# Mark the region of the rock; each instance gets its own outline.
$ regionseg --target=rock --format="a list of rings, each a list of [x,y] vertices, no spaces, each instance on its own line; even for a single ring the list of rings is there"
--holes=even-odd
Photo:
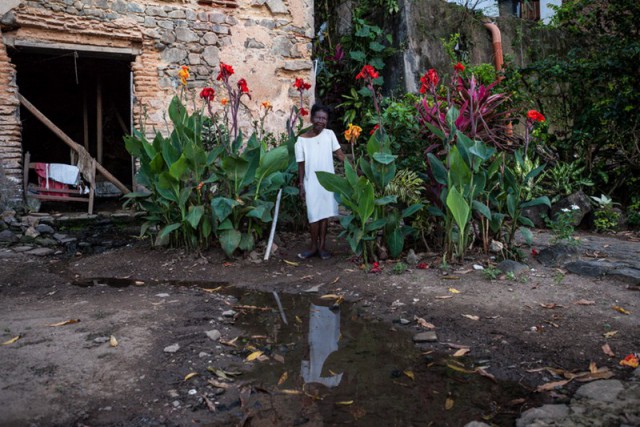
[[[19,246],[15,246],[11,248],[14,252],[25,252],[33,249],[33,246],[26,245],[23,245]]]
[[[103,343],[108,342],[110,341],[110,337],[106,336],[101,336],[103,337],[98,337],[93,340],[96,343],[102,344]]]
[[[401,325],[407,325],[411,323],[409,320],[402,318],[399,321],[399,322]]]
[[[563,264],[576,258],[578,252],[576,247],[567,245],[557,244],[559,245],[553,245],[541,250],[536,258],[541,264],[547,267],[555,267],[563,265]]]
[[[200,352],[198,356],[200,358],[205,358],[210,356],[210,354],[205,352]]]
[[[202,38],[201,42],[206,45],[216,45],[218,42],[218,37],[215,33],[211,32],[205,34]]]
[[[490,246],[489,248],[490,252],[495,253],[501,253],[504,249],[504,244],[501,242],[495,240],[491,240]]]
[[[549,218],[550,209],[547,205],[539,205],[528,207],[522,209],[521,215],[531,220],[536,228],[546,228],[546,223],[545,219]]]
[[[602,380],[589,383],[582,386],[576,391],[575,396],[601,402],[608,402],[613,403],[618,399],[618,395],[624,390],[623,384],[618,380]]]
[[[215,66],[219,65],[220,52],[218,48],[214,46],[207,46],[204,50],[202,54],[202,58],[207,64],[211,66]]]
[[[178,391],[174,389],[170,390],[168,390],[167,394],[170,398],[174,398],[174,399],[179,397],[180,396]]]
[[[631,267],[618,267],[609,271],[607,274],[627,283],[634,285],[640,285],[640,269]]]
[[[40,236],[40,234],[33,226],[29,226],[25,232],[24,235],[29,238],[31,239],[35,239],[36,237]]]
[[[526,427],[532,425],[549,425],[547,424],[534,424],[535,421],[540,420],[546,422],[553,422],[553,420],[557,420],[566,417],[569,413],[569,407],[563,404],[557,405],[548,404],[541,407],[530,409],[524,412],[516,422],[516,427]]]
[[[165,298],[169,297],[171,295],[168,293],[160,293],[155,295],[156,297]]]
[[[475,421],[473,421],[468,423],[463,427],[489,427],[491,426],[483,422]]]
[[[211,331],[206,331],[205,333],[210,339],[214,341],[218,341],[221,337],[221,333],[217,330],[209,330]]]
[[[162,54],[162,59],[169,63],[179,63],[187,57],[188,53],[185,49],[175,48],[170,48],[165,50]]]
[[[47,256],[52,254],[56,251],[52,250],[54,249],[42,247],[40,248],[33,249],[31,250],[26,252],[26,254],[37,256]]]
[[[640,367],[639,367],[635,369],[633,375],[635,378],[640,379]]]
[[[222,315],[225,317],[233,317],[237,314],[236,311],[232,310],[227,310],[222,313]]]
[[[573,215],[573,225],[578,226],[587,214],[592,210],[590,198],[581,191],[579,191],[568,196],[560,200],[552,206],[551,213],[552,220],[558,213],[562,212],[562,209],[567,209],[571,211]],[[573,206],[577,206],[579,209],[572,209]]]
[[[302,291],[305,293],[315,293],[319,292],[319,288],[324,285],[323,284],[319,284],[319,285],[312,286],[312,287]]]
[[[172,403],[173,407],[177,408],[180,407],[181,404],[180,401],[176,400],[175,399]]]
[[[426,332],[421,332],[413,336],[413,342],[417,343],[432,342],[437,342],[438,340],[435,331],[424,331]]]
[[[165,347],[163,351],[166,353],[173,353],[177,352],[180,348],[179,344],[175,344]]]
[[[518,274],[525,271],[529,271],[529,267],[525,264],[521,263],[511,260],[504,260],[498,264],[497,268],[504,273],[509,273]]]
[[[199,40],[199,38],[196,34],[196,33],[186,28],[176,28],[175,30],[175,34],[178,42],[183,42],[187,43]]]
[[[481,271],[485,269],[484,268],[483,266],[478,264],[474,264],[473,267],[473,269],[477,271]]]
[[[286,5],[283,0],[267,0],[266,3],[268,7],[272,14],[287,14],[290,12],[289,11]]]
[[[4,230],[0,232],[0,243],[15,243],[19,241],[19,239],[12,231],[8,230]]]
[[[415,253],[413,249],[410,249],[406,257],[406,261],[409,266],[413,266],[412,267],[417,265],[419,261],[419,259]]]
[[[575,261],[567,263],[564,267],[569,272],[583,276],[594,277],[598,277],[603,276],[609,272],[613,267],[607,263],[596,261]]]
[[[55,233],[55,230],[50,226],[46,224],[38,224],[35,229],[38,232],[41,234],[45,234],[52,235]]]

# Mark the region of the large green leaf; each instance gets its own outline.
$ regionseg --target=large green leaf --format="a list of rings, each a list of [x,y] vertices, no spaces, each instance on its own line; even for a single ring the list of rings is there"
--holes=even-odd
[[[232,212],[234,207],[240,204],[236,200],[224,197],[216,197],[212,199],[211,204],[215,221],[221,222],[225,220]]]
[[[520,205],[522,209],[523,208],[530,207],[540,205],[545,205],[549,207],[551,207],[551,203],[549,198],[547,197],[549,196],[542,196],[526,202],[524,202]]]
[[[392,203],[396,203],[397,201],[397,196],[395,195],[388,195],[383,197],[375,199],[374,203],[378,206],[383,206]]]
[[[372,184],[365,178],[361,176],[360,181],[358,196],[359,200],[357,213],[363,224],[370,218],[374,211],[374,189]]]
[[[251,233],[243,233],[242,232],[240,241],[238,246],[240,250],[247,251],[254,249],[255,244],[255,240],[253,234]]]
[[[336,175],[331,173],[320,171],[316,173],[318,180],[323,187],[329,191],[340,194],[342,196],[348,198],[352,198],[353,191],[351,187],[345,178]]]
[[[272,219],[269,206],[265,204],[263,205],[259,205],[250,210],[245,216],[255,218],[265,223],[270,222]]]
[[[222,163],[222,168],[226,175],[227,179],[233,182],[237,186],[234,188],[238,188],[240,183],[243,181],[246,175],[249,168],[249,162],[245,159],[232,156],[227,156],[229,157],[225,157]]]
[[[402,211],[402,218],[406,218],[421,210],[424,206],[422,203],[417,203],[408,207]]]
[[[404,244],[404,236],[399,228],[394,228],[391,232],[385,235],[385,240],[389,251],[389,255],[393,258],[397,258],[401,254]]]
[[[448,180],[447,178],[448,174],[446,168],[442,162],[436,157],[432,153],[428,153],[428,157],[434,179],[440,184],[447,185]]]
[[[458,190],[457,187],[452,187],[449,192],[446,201],[447,206],[451,212],[453,217],[456,222],[461,233],[465,229],[470,216],[470,209],[468,204],[462,195]]]
[[[489,220],[491,220],[491,212],[488,206],[481,202],[477,200],[473,200],[472,202],[472,206],[474,210]]]
[[[223,250],[228,257],[231,257],[239,245],[242,237],[242,235],[240,231],[233,229],[228,229],[230,230],[225,230],[220,234],[219,239],[221,246]]]
[[[178,223],[174,223],[166,226],[161,230],[157,238],[161,240],[170,235],[170,233],[180,228],[182,224]]]
[[[381,153],[377,152],[372,155],[374,160],[381,164],[388,165],[392,163],[397,157],[398,156],[387,153]]]
[[[190,224],[193,229],[197,229],[201,219],[203,216],[205,211],[204,206],[201,205],[197,206],[190,206],[188,214],[186,218],[187,222]]]
[[[288,165],[288,152],[286,146],[279,146],[265,153],[259,161],[259,166],[255,173],[256,178],[261,181],[266,177],[277,172],[284,171]]]

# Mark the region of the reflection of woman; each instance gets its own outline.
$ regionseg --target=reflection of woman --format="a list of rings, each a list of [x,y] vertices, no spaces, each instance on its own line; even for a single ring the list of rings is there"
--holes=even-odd
[[[309,222],[311,238],[310,248],[297,255],[304,260],[318,254],[322,259],[328,259],[330,254],[325,247],[328,219],[338,215],[338,207],[333,193],[321,186],[315,173],[321,171],[334,173],[333,156],[344,162],[344,155],[333,131],[326,129],[330,110],[325,106],[317,104],[312,107],[311,114],[312,129],[300,136],[295,144],[295,153],[298,166],[300,197],[306,202],[307,214]]]

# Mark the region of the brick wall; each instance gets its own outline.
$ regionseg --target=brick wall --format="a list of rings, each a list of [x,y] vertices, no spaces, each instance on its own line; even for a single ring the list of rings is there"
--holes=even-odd
[[[275,107],[265,121],[265,128],[278,133],[284,131],[285,121],[298,93],[291,87],[296,76],[312,81],[311,44],[313,33],[313,0],[222,0],[207,4],[191,0],[169,1],[81,0],[25,0],[5,15],[0,27],[13,38],[68,44],[136,49],[139,54],[132,65],[135,97],[134,118],[137,128],[144,122],[145,130],[165,129],[165,112],[170,100],[177,92],[177,73],[182,65],[189,65],[191,72],[189,87],[191,96],[197,96],[201,87],[215,86],[217,93],[214,109],[223,109],[218,100],[226,96],[215,80],[220,61],[232,65],[237,73],[231,79],[246,78],[253,99],[244,98],[240,114],[240,125],[248,129],[257,118],[260,104],[267,100]],[[18,174],[21,151],[19,122],[14,117],[14,128],[2,126],[0,130],[0,148],[1,162],[9,174]],[[16,86],[8,87],[13,69],[3,48],[0,52],[0,70],[11,70],[0,74],[0,100],[11,100]],[[12,104],[0,107],[1,121],[15,116],[15,99]]]
[[[10,188],[2,188],[2,203],[12,205],[22,198],[21,137],[21,125],[19,117],[19,102],[17,98],[17,93],[15,67],[10,62],[2,38],[2,33],[0,30],[0,173],[4,174],[3,183]]]

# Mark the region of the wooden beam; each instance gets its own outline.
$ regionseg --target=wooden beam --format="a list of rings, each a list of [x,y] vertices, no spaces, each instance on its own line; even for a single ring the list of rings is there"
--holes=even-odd
[[[57,136],[65,143],[77,152],[91,157],[83,147],[74,141],[59,128],[54,124],[42,113],[20,94],[17,94],[22,105],[44,124]],[[100,163],[96,162],[96,169],[108,180],[112,183],[125,194],[130,193],[130,190],[107,170],[103,167]]]
[[[102,91],[101,78],[99,75],[97,78],[96,91],[96,158],[98,163],[102,163],[103,159],[103,114]]]
[[[84,148],[89,152],[89,132],[88,109],[88,105],[86,87],[83,91],[83,126]]]

